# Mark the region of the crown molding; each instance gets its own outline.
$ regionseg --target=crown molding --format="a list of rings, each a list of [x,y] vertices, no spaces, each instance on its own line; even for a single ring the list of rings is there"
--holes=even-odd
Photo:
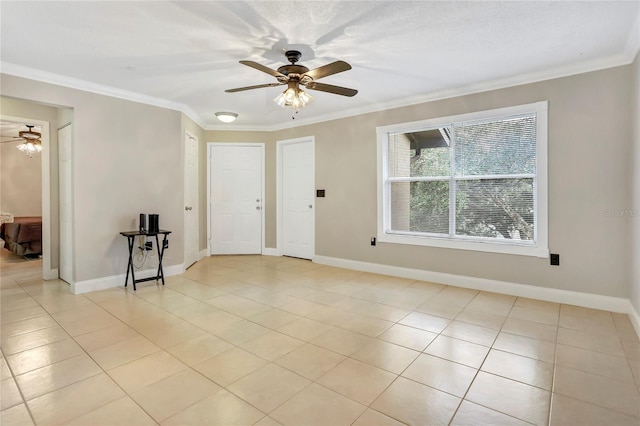
[[[0,62],[0,73],[70,88],[136,102],[182,112],[204,129],[206,125],[196,112],[191,109],[188,105],[125,90],[49,72],[6,62]]]

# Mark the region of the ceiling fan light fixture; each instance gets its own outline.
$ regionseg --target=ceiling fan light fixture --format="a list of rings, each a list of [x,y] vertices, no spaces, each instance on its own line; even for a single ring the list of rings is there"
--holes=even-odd
[[[27,156],[32,157],[33,154],[37,152],[38,153],[42,151],[42,146],[39,140],[33,140],[35,141],[28,140],[24,140],[26,141],[22,143],[18,145],[17,144],[17,149],[27,154]]]
[[[216,112],[215,114],[217,118],[221,121],[225,123],[230,123],[236,120],[238,116],[238,114],[231,112]]]
[[[291,107],[296,111],[304,107],[313,100],[313,97],[299,88],[298,84],[291,84],[290,82],[289,88],[274,98],[274,102],[282,108],[287,107]]]

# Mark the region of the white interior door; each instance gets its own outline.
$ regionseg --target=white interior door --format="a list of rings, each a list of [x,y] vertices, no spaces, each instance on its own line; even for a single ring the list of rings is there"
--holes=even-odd
[[[186,269],[197,261],[199,254],[199,224],[198,187],[198,139],[191,135],[185,132],[185,194],[184,227],[185,231],[184,248],[184,264]]]
[[[59,266],[59,278],[73,285],[73,211],[72,182],[72,125],[71,124],[58,130],[59,168],[59,201],[60,227],[59,231],[60,235]]]
[[[307,259],[312,259],[315,253],[315,216],[314,212],[315,190],[315,145],[312,137],[299,140],[281,142],[281,170],[282,176],[281,180],[282,222],[282,251],[283,255]]]
[[[211,254],[258,254],[262,253],[263,195],[263,155],[264,149],[262,145],[219,144],[210,144],[210,171],[209,175],[210,201],[210,248]]]

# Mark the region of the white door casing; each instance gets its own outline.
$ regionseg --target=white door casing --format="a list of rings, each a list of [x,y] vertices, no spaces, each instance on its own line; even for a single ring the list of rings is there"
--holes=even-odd
[[[263,210],[264,188],[264,144],[235,144],[209,143],[208,185],[209,203],[209,222],[210,254],[261,254],[264,240],[264,214]]]
[[[185,160],[184,169],[184,227],[185,231],[184,248],[184,265],[185,269],[198,261],[199,253],[199,225],[198,184],[198,139],[193,135],[185,131],[184,162]]]
[[[315,254],[315,142],[312,136],[298,139],[278,141],[278,201],[279,216],[278,225],[278,245],[283,255],[307,259],[312,259]]]
[[[72,181],[72,124],[70,124],[58,130],[59,168],[59,197],[60,231],[59,270],[59,275],[61,279],[73,285],[73,204]]]

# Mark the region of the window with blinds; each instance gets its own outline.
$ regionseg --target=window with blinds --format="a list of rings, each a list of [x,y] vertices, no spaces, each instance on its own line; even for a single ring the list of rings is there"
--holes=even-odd
[[[379,241],[457,247],[441,243],[445,240],[472,243],[458,247],[519,254],[548,255],[546,244],[546,101],[534,104],[401,125],[378,128],[379,152]],[[519,246],[518,250],[512,250],[505,246]],[[487,243],[495,243],[493,248],[487,248]]]

